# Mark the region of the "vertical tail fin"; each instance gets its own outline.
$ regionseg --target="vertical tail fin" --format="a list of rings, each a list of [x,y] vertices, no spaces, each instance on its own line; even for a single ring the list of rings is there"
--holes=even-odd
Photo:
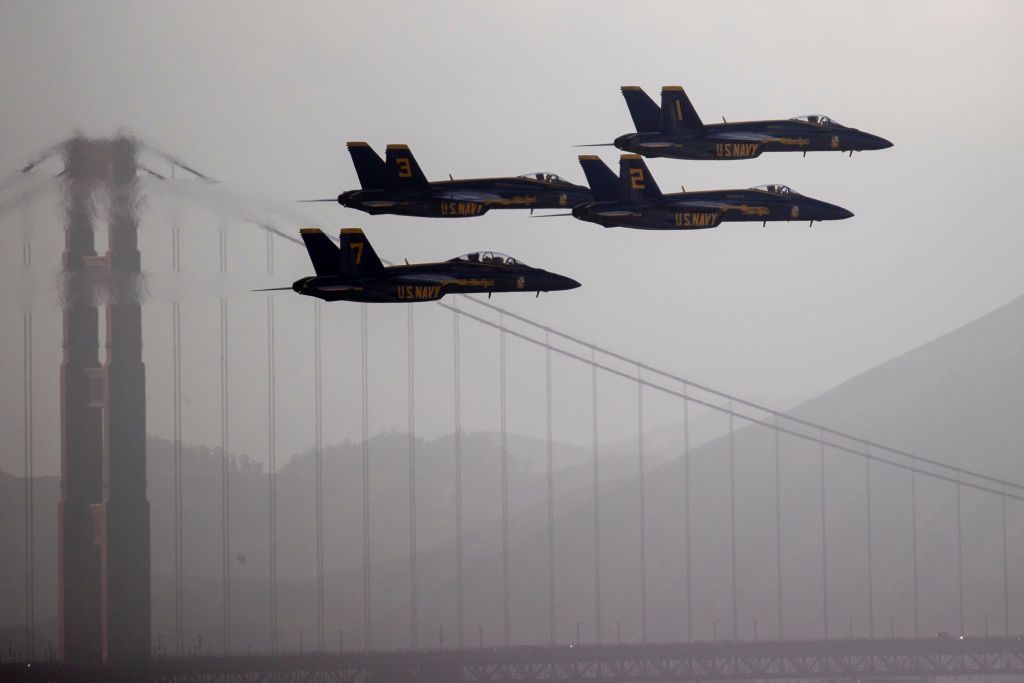
[[[358,176],[362,189],[367,190],[382,190],[387,188],[387,174],[384,160],[365,142],[349,141],[347,146]]]
[[[301,228],[300,233],[317,276],[337,274],[339,261],[339,248],[318,228]]]
[[[661,93],[661,131],[666,133],[702,130],[704,126],[688,97],[681,86],[663,86]]]
[[[363,232],[360,228],[344,228],[340,230],[339,241],[339,255],[337,262],[338,273],[343,276],[367,275],[384,270],[384,266]]]
[[[618,179],[612,170],[596,155],[580,155],[579,160],[587,179],[595,201],[616,201],[619,197],[619,186]]]
[[[408,189],[424,189],[429,187],[429,183],[410,151],[408,146],[403,144],[388,144],[386,150],[386,161],[389,189],[395,190]]]
[[[657,132],[661,129],[661,112],[657,104],[638,86],[622,86],[621,91],[628,107],[636,129],[638,133]]]
[[[662,194],[654,179],[651,175],[642,157],[636,154],[622,154],[620,158],[620,174],[619,181],[623,194],[630,202],[640,202],[660,199]]]

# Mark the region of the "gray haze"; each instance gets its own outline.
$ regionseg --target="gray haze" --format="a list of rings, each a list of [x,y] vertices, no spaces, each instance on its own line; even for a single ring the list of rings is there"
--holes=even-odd
[[[688,376],[747,395],[805,398],[1019,295],[1018,258],[1024,238],[1012,210],[1022,146],[1021,48],[1016,35],[1024,10],[1016,3],[861,3],[854,9],[821,3],[690,5],[399,3],[252,8],[251,3],[6,3],[0,5],[1,170],[13,172],[42,149],[77,129],[100,136],[125,127],[247,194],[288,207],[291,199],[327,196],[358,185],[343,142],[408,142],[430,178],[549,170],[583,181],[571,144],[608,140],[631,127],[617,86],[684,83],[705,119],[785,116],[818,111],[894,140],[892,150],[862,155],[776,155],[744,163],[651,162],[661,187],[715,188],[777,182],[853,209],[856,218],[807,230],[807,225],[737,226],[690,234],[605,230],[567,219],[529,220],[519,212],[495,212],[478,220],[450,221],[368,216],[332,205],[301,207],[301,215],[326,228],[362,225],[385,258],[438,259],[481,248],[497,249],[580,280],[584,288],[554,297],[502,297],[500,304]],[[236,387],[241,387],[263,351],[237,348],[262,332],[263,297],[251,302],[244,290],[265,285],[263,241],[246,226],[228,225],[230,248]],[[325,315],[325,348],[336,350],[327,396],[341,412],[358,390],[352,342],[358,342],[358,309],[338,304]],[[216,356],[216,301],[202,290],[192,292],[184,316],[199,323],[186,347],[186,385],[199,396],[208,393],[197,377]],[[185,269],[203,277],[216,271],[218,218],[185,206]],[[308,405],[300,404],[310,380],[283,380],[282,452],[309,446]],[[170,270],[168,213],[149,212],[143,224],[144,268],[156,277]],[[146,359],[151,381],[168,367],[169,306],[147,311]],[[35,258],[51,283],[61,237],[59,217],[41,207],[35,215]],[[384,306],[371,311],[376,368],[389,364],[387,336],[403,335],[405,310]],[[404,427],[403,395],[375,382],[372,430]],[[57,313],[37,316],[38,379],[54,388],[54,367],[42,359],[58,352]],[[20,329],[5,325],[0,376],[7,387],[20,382]],[[56,471],[54,406],[40,404],[40,471]],[[3,216],[3,272],[20,266],[21,214]],[[309,270],[303,250],[280,244],[274,283],[286,283]],[[446,324],[424,311],[422,348],[447,364]],[[190,441],[216,443],[218,428],[198,406],[185,416]],[[278,321],[292,329],[311,317],[309,301],[280,296]],[[296,374],[312,345],[297,334],[278,336]],[[421,428],[438,436],[451,420],[448,398],[421,417]],[[150,432],[169,436],[169,406],[151,397]],[[358,422],[342,417],[328,425],[327,441],[355,435]],[[492,410],[466,416],[468,427],[494,427]],[[3,296],[4,320],[20,308],[14,296]],[[249,453],[260,445],[237,432],[236,446]],[[540,434],[532,415],[512,428]],[[586,428],[563,437],[586,442]],[[2,411],[18,423],[18,403]]]
[[[77,131],[100,137],[127,130],[224,182],[212,189],[144,180],[140,238],[149,296],[143,315],[154,530],[154,623],[167,629],[170,562],[158,536],[167,532],[167,440],[171,435],[171,302],[180,299],[185,327],[183,426],[196,502],[220,439],[218,298],[230,301],[231,452],[239,458],[238,535],[254,559],[236,574],[254,601],[264,589],[262,469],[266,460],[266,297],[249,289],[286,284],[312,270],[302,248],[277,238],[275,274],[267,276],[264,235],[240,214],[265,218],[284,228],[362,226],[384,259],[438,260],[476,249],[494,249],[581,281],[582,289],[539,297],[500,295],[492,303],[676,373],[786,410],[802,402],[801,414],[952,462],[1021,480],[1019,427],[1024,232],[1016,208],[1024,139],[1022,4],[1008,2],[716,3],[305,3],[298,7],[241,3],[0,2],[0,407],[0,502],[13,506],[22,468],[22,310],[31,302],[34,318],[36,474],[59,472],[58,371],[61,338],[56,289],[63,230],[52,163],[10,185],[8,177],[46,148]],[[734,225],[686,234],[603,229],[568,218],[533,220],[514,210],[450,221],[367,215],[330,204],[296,205],[294,199],[332,196],[358,185],[344,142],[408,143],[430,179],[549,171],[583,182],[572,144],[607,141],[633,128],[618,87],[683,84],[704,120],[739,120],[822,113],[894,141],[893,149],[861,154],[772,155],[736,163],[654,160],[649,164],[662,189],[710,189],[778,182],[854,211],[854,219],[822,225]],[[278,463],[286,463],[281,493],[297,554],[281,571],[308,598],[311,515],[287,510],[308,500],[313,423],[312,302],[283,291],[274,295],[277,318]],[[381,575],[404,587],[404,511],[386,510],[390,491],[404,491],[400,465],[407,426],[406,306],[374,306],[369,313],[370,434],[382,492]],[[509,424],[516,464],[514,541],[524,559],[539,549],[544,421],[544,355],[534,345],[508,340]],[[340,303],[323,306],[325,441],[339,480],[356,476],[361,404],[359,306]],[[590,369],[556,356],[553,368],[560,505],[559,530],[585,544],[591,430]],[[453,417],[451,313],[426,303],[416,308],[416,430],[446,487]],[[467,484],[492,485],[499,410],[497,332],[465,320],[461,325],[463,425],[486,468]],[[637,394],[633,383],[601,375],[599,419],[607,486],[628,520]],[[659,482],[651,502],[656,529],[675,531],[681,402],[648,391],[644,417]],[[436,589],[435,621],[450,618],[448,499],[441,495],[426,510],[423,589]],[[210,562],[189,567],[194,610],[215,602],[219,542],[197,501],[189,552]],[[358,584],[358,511],[332,510],[328,570]],[[587,548],[567,544],[559,579],[579,591],[562,606],[566,630],[586,597]],[[471,530],[475,576],[494,576],[494,519],[480,512]],[[707,463],[721,456],[724,417],[692,411]],[[381,644],[402,644],[403,595],[389,592]],[[631,604],[635,566],[609,568],[612,603]],[[928,343],[1008,303],[997,326],[975,326],[952,347]],[[882,580],[905,619],[907,588],[899,558]],[[747,515],[753,521],[768,500],[756,484],[764,463],[751,462]],[[183,276],[171,274],[170,227],[182,225]],[[545,603],[523,600],[515,628],[530,633]],[[664,638],[679,632],[668,600],[651,619]],[[814,632],[815,606],[794,604],[795,633]],[[714,585],[723,551],[712,543],[699,569]],[[54,513],[55,481],[40,482],[41,522]],[[228,234],[229,274],[218,275],[218,230]],[[0,628],[21,619],[16,599],[0,604]],[[948,627],[949,604],[935,604],[927,627]],[[659,567],[678,567],[679,548],[658,548]],[[800,563],[792,589],[815,579],[817,568]],[[787,481],[795,495],[814,483],[814,470]],[[25,234],[31,234],[33,269],[25,273],[21,257]],[[40,190],[22,209],[4,210],[21,192]],[[701,606],[702,628],[725,608],[717,603]],[[907,539],[892,529],[884,539],[894,556]],[[53,595],[39,599],[39,619],[54,616]],[[20,588],[19,559],[0,580]],[[975,586],[992,580],[988,564],[969,577]],[[971,400],[927,401],[955,388]],[[922,345],[913,363],[882,365]],[[861,597],[852,589],[837,601],[851,611]],[[763,437],[750,430],[740,440],[753,452]],[[299,612],[286,617],[290,639],[302,625]],[[832,514],[842,518],[852,495],[838,498]],[[652,583],[652,596],[671,585],[667,574]],[[625,522],[606,531],[632,542]],[[717,469],[704,483],[711,492],[723,483]],[[763,548],[751,542],[743,559],[752,561]],[[935,379],[947,368],[961,369],[944,383]],[[836,563],[859,557],[856,543]],[[756,519],[741,533],[758,538]],[[885,505],[899,513],[899,491]],[[618,150],[597,150],[611,164]],[[762,587],[748,575],[743,590]],[[472,588],[493,597],[494,585]]]

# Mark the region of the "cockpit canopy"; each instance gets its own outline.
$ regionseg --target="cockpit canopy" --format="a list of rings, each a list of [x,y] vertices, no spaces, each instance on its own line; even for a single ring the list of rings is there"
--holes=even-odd
[[[821,125],[826,127],[833,126],[842,126],[838,122],[825,115],[818,115],[804,115],[791,118],[791,120],[811,123]]]
[[[782,196],[791,196],[799,194],[787,186],[779,184],[769,184],[757,186],[751,189],[763,191]]]
[[[533,172],[520,175],[519,177],[522,178],[549,183],[566,183],[566,181],[556,174],[549,172]]]
[[[479,252],[472,252],[449,260],[449,262],[465,262],[489,264],[496,265],[521,266],[525,264],[510,256],[498,252],[484,251]]]

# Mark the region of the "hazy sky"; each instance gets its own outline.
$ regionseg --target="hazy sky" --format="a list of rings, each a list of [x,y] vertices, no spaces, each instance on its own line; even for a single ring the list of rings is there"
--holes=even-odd
[[[819,112],[894,141],[893,149],[861,154],[770,155],[737,163],[655,160],[649,164],[662,190],[743,187],[775,181],[854,211],[854,219],[826,224],[729,225],[693,233],[604,229],[568,218],[536,220],[511,210],[464,221],[371,216],[328,204],[294,209],[326,229],[361,225],[385,259],[436,260],[477,249],[495,249],[580,280],[582,289],[540,297],[502,295],[495,303],[658,365],[739,394],[783,398],[812,395],[997,307],[1020,294],[1021,221],[1015,211],[1024,145],[1021,41],[1024,5],[1008,2],[479,3],[246,3],[12,2],[0,0],[0,179],[73,130],[107,136],[122,127],[178,155],[238,191],[284,205],[296,198],[332,196],[358,184],[344,145],[347,140],[408,143],[429,178],[499,175],[546,169],[583,182],[572,144],[605,141],[633,129],[618,86],[637,83],[655,95],[662,84],[683,84],[704,120],[768,118]],[[256,456],[264,435],[264,299],[245,290],[266,285],[262,236],[241,223],[228,224],[232,278],[216,280],[218,218],[196,208],[181,208],[189,285],[169,278],[167,201],[153,196],[143,223],[144,268],[150,273],[153,302],[145,314],[151,433],[169,435],[169,290],[188,300],[186,439],[217,444],[217,295],[228,290],[232,308],[232,388],[241,399],[233,414],[233,445]],[[286,292],[277,297],[282,453],[310,445],[310,302]],[[358,305],[338,303],[323,308],[329,441],[359,434]],[[371,311],[372,431],[405,427],[405,306],[380,307]],[[418,417],[424,436],[450,430],[451,318],[428,303],[417,309]],[[59,315],[50,298],[36,313],[37,410],[41,460],[54,466]],[[466,427],[495,428],[496,337],[464,323]],[[515,430],[537,433],[541,413],[535,398],[544,356],[511,343]],[[23,213],[0,215],[1,319],[17,322],[21,305],[11,289],[20,268]],[[560,438],[586,443],[589,438],[589,372],[564,366]],[[1,329],[4,430],[21,429],[21,328],[12,322]],[[52,283],[62,239],[59,217],[44,201],[31,211],[40,283]],[[287,284],[311,270],[301,249],[281,243],[274,283]],[[635,389],[608,382],[606,410],[635,401]],[[18,454],[3,453],[0,468],[17,471]],[[654,405],[651,424],[677,417]],[[629,433],[630,423],[609,427],[609,437]],[[608,147],[598,152],[611,165],[619,152]]]

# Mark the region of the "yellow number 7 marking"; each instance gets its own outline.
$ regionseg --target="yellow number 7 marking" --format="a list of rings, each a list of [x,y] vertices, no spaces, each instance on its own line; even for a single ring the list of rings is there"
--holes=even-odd
[[[356,252],[355,255],[355,264],[360,265],[363,252],[364,243],[360,242],[353,242],[350,246],[351,249]]]

